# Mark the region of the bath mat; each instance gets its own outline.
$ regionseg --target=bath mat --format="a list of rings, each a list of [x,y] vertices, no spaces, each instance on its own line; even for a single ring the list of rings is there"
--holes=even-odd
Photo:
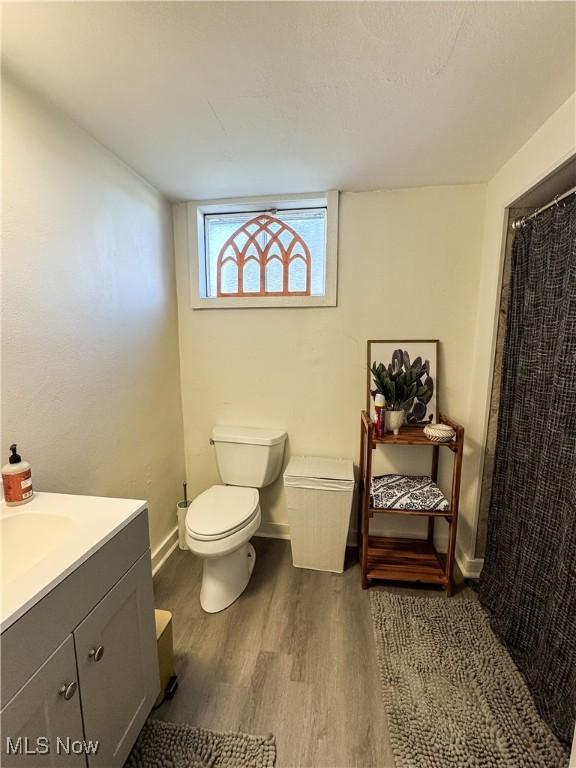
[[[410,597],[375,591],[370,593],[371,607],[384,704],[389,720],[390,739],[397,768],[556,768],[568,765],[568,753],[539,716],[523,679],[505,648],[498,642],[489,625],[488,617],[478,602],[471,600]]]
[[[124,768],[273,768],[276,757],[275,739],[271,736],[263,737],[239,733],[221,733],[193,727],[184,723],[174,723],[151,719],[146,722],[126,763]]]

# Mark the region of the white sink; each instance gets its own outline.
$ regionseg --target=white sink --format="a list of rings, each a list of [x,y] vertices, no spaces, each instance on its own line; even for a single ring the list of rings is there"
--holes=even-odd
[[[47,513],[41,514],[22,510],[0,518],[1,556],[1,575],[2,583],[8,584],[20,576],[46,557],[51,552],[63,544],[75,532],[75,525],[72,519],[60,515]]]
[[[146,508],[146,502],[139,500],[107,498],[37,492],[27,504],[12,508],[2,503],[0,513],[0,632],[6,629]]]

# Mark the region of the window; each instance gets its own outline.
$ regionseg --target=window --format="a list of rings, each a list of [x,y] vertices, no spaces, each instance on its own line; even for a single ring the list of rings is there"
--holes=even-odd
[[[238,214],[209,214],[204,217],[205,251],[208,296],[232,296],[325,295],[325,234],[326,208],[310,209]]]
[[[336,302],[337,193],[329,193],[321,197],[290,196],[285,198],[213,202],[189,205],[189,233],[192,294],[192,306],[196,308],[295,306],[334,306]]]

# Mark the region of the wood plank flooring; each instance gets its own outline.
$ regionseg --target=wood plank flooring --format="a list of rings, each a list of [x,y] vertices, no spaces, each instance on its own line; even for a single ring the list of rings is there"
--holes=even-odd
[[[174,699],[156,710],[155,717],[218,730],[276,735],[278,768],[390,768],[394,766],[381,697],[367,591],[361,590],[359,565],[353,563],[342,575],[293,568],[289,541],[254,538],[257,560],[250,584],[238,601],[220,614],[205,615],[199,604],[202,562],[190,553],[176,550],[155,578],[156,606],[173,612],[175,657],[180,686]],[[408,594],[443,596],[442,590],[383,587]]]

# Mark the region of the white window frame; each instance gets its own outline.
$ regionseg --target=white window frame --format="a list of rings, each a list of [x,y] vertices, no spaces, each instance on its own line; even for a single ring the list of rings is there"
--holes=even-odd
[[[323,307],[336,306],[337,302],[338,205],[338,191],[331,191],[324,193],[270,196],[204,201],[194,201],[187,203],[188,252],[189,262],[191,308],[196,309],[206,309],[292,307]],[[245,212],[257,212],[270,209],[297,209],[304,207],[326,207],[326,252],[325,275],[325,296],[233,297],[210,297],[206,295],[204,218],[205,214]]]

